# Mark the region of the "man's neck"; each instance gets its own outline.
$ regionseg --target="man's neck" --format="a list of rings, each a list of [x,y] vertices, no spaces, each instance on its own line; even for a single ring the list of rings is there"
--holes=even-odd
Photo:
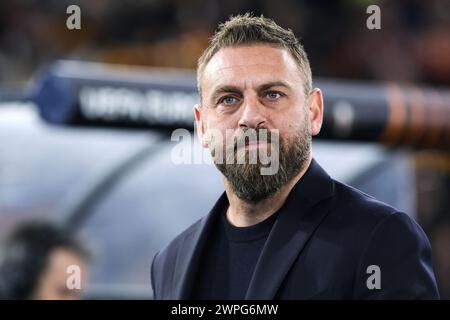
[[[268,198],[262,200],[256,203],[250,203],[241,199],[236,196],[227,180],[225,178],[225,190],[230,204],[226,214],[227,219],[232,225],[240,227],[252,226],[266,219],[279,210],[285,202],[292,189],[304,174],[311,163],[312,157],[310,157],[301,172],[290,181],[275,194]]]

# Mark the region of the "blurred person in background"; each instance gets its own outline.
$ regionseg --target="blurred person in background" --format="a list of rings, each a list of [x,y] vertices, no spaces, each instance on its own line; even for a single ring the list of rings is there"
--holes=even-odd
[[[71,300],[80,298],[86,277],[88,254],[85,248],[72,236],[68,230],[48,222],[40,221],[33,221],[18,225],[7,240],[3,249],[2,259],[0,263],[0,298],[19,300],[25,299],[42,300]],[[77,266],[81,272],[80,276],[81,282],[80,289],[68,287],[67,281],[71,275],[69,266]]]

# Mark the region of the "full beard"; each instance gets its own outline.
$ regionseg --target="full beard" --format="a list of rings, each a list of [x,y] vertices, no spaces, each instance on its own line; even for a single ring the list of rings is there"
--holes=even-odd
[[[286,138],[280,137],[278,141],[274,142],[270,130],[267,134],[267,151],[268,155],[275,151],[275,159],[279,161],[278,170],[272,174],[261,174],[261,169],[266,168],[272,164],[262,163],[258,157],[256,162],[245,161],[244,163],[237,161],[232,162],[228,161],[216,161],[213,150],[211,153],[216,166],[226,178],[237,197],[249,203],[257,203],[264,199],[268,198],[275,194],[303,170],[308,161],[311,149],[311,131],[306,120],[304,124],[295,136]],[[243,135],[238,135],[234,140],[231,152],[235,160],[243,157],[247,160],[250,159],[250,150],[243,148],[237,148],[239,141]],[[259,147],[258,153],[262,151]]]

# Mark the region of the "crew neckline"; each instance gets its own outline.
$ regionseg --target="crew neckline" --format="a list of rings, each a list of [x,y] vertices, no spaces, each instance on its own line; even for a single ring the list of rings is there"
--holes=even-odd
[[[226,235],[229,240],[233,242],[250,242],[255,241],[268,236],[278,216],[278,211],[274,213],[270,216],[264,220],[254,225],[246,227],[238,227],[231,224],[226,217],[226,208],[221,216],[222,224]]]

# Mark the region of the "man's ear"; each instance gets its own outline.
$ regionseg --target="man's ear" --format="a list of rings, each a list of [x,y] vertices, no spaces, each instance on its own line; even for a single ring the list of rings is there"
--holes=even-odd
[[[201,144],[204,148],[208,148],[208,144],[206,134],[205,125],[203,121],[203,119],[202,108],[200,104],[196,104],[194,107],[194,111],[195,119],[197,130],[197,135],[199,140]]]
[[[314,88],[311,92],[307,100],[311,126],[311,132],[314,137],[316,135],[320,132],[323,121],[323,99],[321,91],[319,88]]]

